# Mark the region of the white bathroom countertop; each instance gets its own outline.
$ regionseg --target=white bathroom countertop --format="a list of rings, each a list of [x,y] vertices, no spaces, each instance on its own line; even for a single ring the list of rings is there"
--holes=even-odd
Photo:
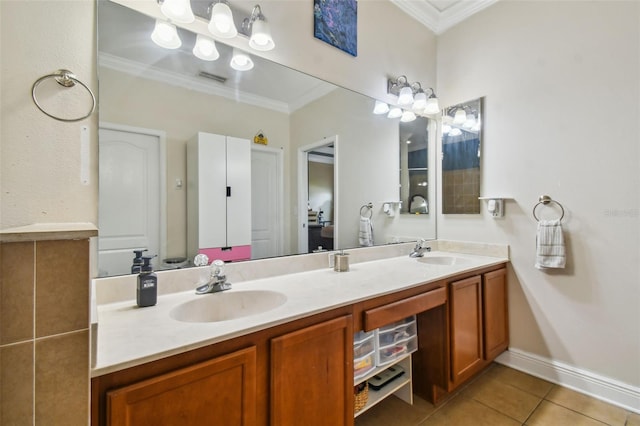
[[[93,355],[91,376],[95,377],[268,328],[325,311],[443,279],[463,273],[509,262],[508,257],[494,257],[438,251],[426,253],[424,257],[452,256],[461,259],[460,264],[448,265],[427,264],[405,256],[352,264],[349,272],[337,272],[327,268],[235,283],[229,292],[253,290],[270,290],[282,293],[288,298],[281,306],[263,313],[231,320],[206,323],[183,322],[173,319],[169,313],[175,307],[185,302],[205,297],[216,297],[217,294],[198,295],[192,290],[158,296],[157,305],[153,307],[137,308],[134,300],[97,305],[97,326],[93,330]]]

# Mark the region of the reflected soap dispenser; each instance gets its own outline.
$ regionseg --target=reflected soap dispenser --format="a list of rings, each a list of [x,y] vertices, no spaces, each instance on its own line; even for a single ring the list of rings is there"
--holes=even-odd
[[[147,307],[156,305],[157,301],[157,276],[153,271],[152,265],[150,263],[151,259],[156,256],[147,257],[149,256],[142,256],[143,264],[137,279],[137,285],[136,298],[138,307]]]
[[[144,263],[143,260],[142,253],[147,251],[147,249],[142,249],[138,250],[132,250],[135,254],[132,265],[131,270],[131,274],[137,274],[141,272],[142,267]]]

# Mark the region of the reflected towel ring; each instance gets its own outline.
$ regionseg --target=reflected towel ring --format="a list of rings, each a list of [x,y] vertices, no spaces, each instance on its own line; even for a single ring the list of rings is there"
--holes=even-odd
[[[540,219],[536,216],[536,208],[541,204],[546,205],[552,202],[558,205],[561,209],[562,213],[559,219],[561,222],[565,214],[565,211],[562,205],[557,201],[552,199],[549,195],[543,195],[539,197],[539,201],[538,203],[534,205],[533,210],[532,212],[535,219],[539,222]]]
[[[369,219],[373,218],[372,217],[372,212],[373,204],[371,203],[367,203],[369,204],[363,205],[360,209],[360,215],[361,217],[365,217],[363,213],[363,209],[368,209],[364,212],[366,213],[367,210],[369,213]]]
[[[41,111],[46,115],[57,120],[65,122],[76,122],[84,119],[90,116],[95,111],[96,105],[96,99],[94,94],[89,87],[77,78],[70,70],[60,69],[54,73],[43,76],[34,82],[32,89],[32,98],[35,104],[38,108]],[[53,78],[62,86],[67,88],[75,86],[76,83],[80,85],[86,89],[90,95],[92,100],[92,106],[89,112],[84,116],[77,118],[62,118],[46,112],[37,100],[36,91],[40,83],[49,78]]]

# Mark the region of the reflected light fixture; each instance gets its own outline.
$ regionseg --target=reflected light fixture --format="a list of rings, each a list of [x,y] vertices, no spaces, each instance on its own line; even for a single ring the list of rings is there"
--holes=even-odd
[[[190,0],[158,0],[158,2],[161,6],[160,11],[170,20],[177,23],[191,23],[195,21],[195,17],[191,8]]]
[[[390,118],[397,118],[402,116],[403,112],[401,108],[397,107],[392,107],[389,111],[387,117]]]
[[[400,120],[402,122],[409,122],[413,121],[417,118],[415,113],[414,112],[409,110],[405,110],[404,112],[403,110]]]
[[[249,37],[249,46],[254,49],[260,51],[267,51],[271,50],[276,46],[271,36],[270,29],[265,17],[262,13],[260,6],[256,5],[253,9],[250,17],[243,20],[241,28],[241,32]]]
[[[453,120],[454,125],[455,124],[463,124],[466,120],[466,113],[464,109],[462,108],[458,108],[455,113]]]
[[[233,69],[240,71],[245,71],[249,70],[253,68],[254,64],[250,56],[246,53],[238,49],[233,48],[233,55],[231,60],[230,65]]]
[[[389,112],[389,107],[386,103],[376,100],[374,106],[373,113],[378,115],[383,114],[387,114],[385,113]]]
[[[180,47],[182,43],[178,35],[176,27],[172,24],[168,22],[160,20],[156,20],[155,26],[151,36],[152,41],[158,45],[164,48],[171,49],[176,49]]]
[[[232,12],[227,2],[223,0],[210,6],[211,12],[211,18],[207,28],[215,36],[222,38],[232,38],[237,36],[238,32],[234,22],[234,21]]]
[[[209,37],[205,36],[201,34],[197,34],[196,42],[192,51],[195,56],[202,60],[207,61],[213,61],[218,59],[220,55],[216,47],[214,40]]]

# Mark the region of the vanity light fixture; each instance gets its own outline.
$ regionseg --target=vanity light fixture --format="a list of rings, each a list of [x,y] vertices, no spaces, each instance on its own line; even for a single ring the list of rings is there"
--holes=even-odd
[[[161,6],[160,11],[170,20],[177,23],[191,23],[195,21],[195,16],[191,8],[190,0],[158,0],[158,2]]]
[[[409,83],[406,76],[402,75],[394,79],[392,78],[387,80],[387,93],[398,96],[397,104],[404,107],[410,107],[417,114],[427,114],[432,115],[440,112],[438,100],[432,87],[428,89],[431,91],[429,97],[419,82]]]
[[[232,68],[238,71],[245,71],[249,70],[253,68],[254,64],[250,56],[246,53],[238,49],[233,48],[233,55],[230,64]]]
[[[453,120],[453,123],[461,125],[461,124],[465,123],[466,119],[466,111],[462,108],[460,108],[456,110]]]
[[[256,5],[253,9],[250,17],[244,19],[241,26],[241,33],[249,37],[249,46],[254,49],[260,51],[267,51],[271,50],[276,46],[271,36],[270,29],[265,17],[262,13],[260,6]]]
[[[237,36],[238,32],[233,19],[233,14],[227,2],[222,0],[217,3],[213,3],[210,7],[211,15],[210,21],[208,25],[208,30],[215,36],[222,38],[232,38]]]
[[[178,35],[176,27],[172,24],[168,22],[160,20],[156,20],[155,26],[151,36],[152,41],[158,45],[164,48],[171,49],[176,49],[180,47],[182,43]]]
[[[216,47],[214,40],[208,37],[201,34],[197,34],[196,42],[192,51],[195,56],[202,60],[209,61],[214,61],[218,59],[220,55]]]

